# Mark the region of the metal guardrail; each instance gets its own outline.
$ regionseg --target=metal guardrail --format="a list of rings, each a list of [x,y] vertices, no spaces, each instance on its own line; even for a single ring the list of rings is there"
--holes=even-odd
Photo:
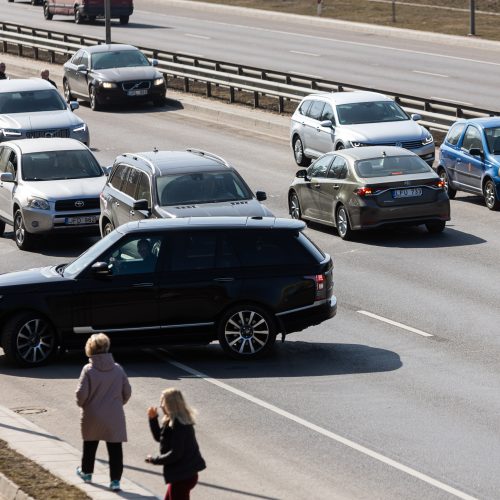
[[[243,91],[251,94],[254,106],[259,108],[262,96],[276,98],[278,102],[278,112],[283,113],[286,101],[298,102],[306,95],[313,93],[358,90],[368,90],[382,93],[394,98],[407,112],[420,114],[423,118],[421,123],[431,129],[443,132],[458,118],[470,118],[500,115],[500,111],[490,110],[441,100],[418,97],[323,79],[259,68],[144,47],[138,47],[148,56],[159,60],[159,68],[166,76],[184,79],[184,91],[189,92],[191,82],[203,82],[206,87],[206,95],[210,97],[215,87],[227,88],[229,92],[229,102],[235,102],[235,91]],[[58,55],[67,59],[82,46],[104,43],[103,39],[81,35],[76,35],[39,29],[17,24],[0,22],[0,42],[3,52],[8,52],[10,47],[14,47],[19,56],[28,55],[26,49],[30,51],[30,56],[38,59],[41,52],[46,54],[51,62],[55,62]]]

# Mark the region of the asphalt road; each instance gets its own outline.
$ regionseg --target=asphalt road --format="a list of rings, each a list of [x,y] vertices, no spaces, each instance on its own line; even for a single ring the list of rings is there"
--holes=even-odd
[[[335,259],[335,291],[340,304],[337,318],[289,337],[272,358],[247,364],[225,358],[218,345],[185,349],[119,351],[114,353],[130,377],[134,394],[126,409],[130,439],[125,449],[126,475],[161,495],[165,491],[160,471],[144,463],[143,457],[156,449],[147,427],[146,407],[157,403],[161,390],[172,385],[179,386],[199,413],[198,436],[208,466],[194,492],[193,499],[385,499],[498,498],[500,450],[499,411],[500,357],[498,293],[499,213],[489,212],[478,197],[459,195],[452,203],[452,221],[442,235],[430,235],[422,228],[364,234],[352,243],[339,240],[334,231],[311,225],[306,233]],[[287,216],[286,190],[296,170],[286,138],[274,138],[190,117],[181,110],[154,109],[148,106],[94,113],[84,105],[76,112],[89,123],[96,155],[102,164],[109,164],[116,155],[125,151],[195,147],[218,153],[236,166],[254,190],[263,188],[269,194],[268,206],[277,216]],[[80,448],[79,414],[73,398],[77,377],[86,360],[82,353],[69,353],[50,366],[31,370],[11,369],[0,354],[0,404],[12,408],[43,408],[45,413],[28,415],[35,423]],[[0,240],[0,272],[65,262],[82,252],[95,240],[91,238],[50,239],[37,253],[19,252],[8,230]]]
[[[278,15],[269,12],[242,10],[221,6],[174,0],[137,0],[129,26],[122,26],[113,21],[112,34],[113,41],[133,44],[299,74],[306,74],[387,91],[463,103],[494,110],[498,109],[498,82],[500,78],[500,43],[465,38],[451,37],[368,26],[364,28],[350,24],[309,17]],[[27,2],[4,3],[0,3],[0,20],[7,22],[13,22],[70,33],[85,33],[90,36],[104,37],[104,22],[98,22],[94,25],[75,25],[71,17],[57,16],[51,21],[44,20],[41,7],[33,7]]]

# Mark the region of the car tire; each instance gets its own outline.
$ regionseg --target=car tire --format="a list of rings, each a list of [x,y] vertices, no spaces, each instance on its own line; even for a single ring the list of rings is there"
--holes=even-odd
[[[290,216],[294,219],[300,220],[302,219],[302,215],[299,198],[296,192],[292,192],[289,197],[289,210]]]
[[[107,235],[113,231],[114,229],[113,223],[106,219],[105,219],[103,223],[102,234],[103,237]]]
[[[53,16],[54,15],[50,12],[49,7],[47,2],[45,2],[43,6],[43,10],[44,18],[47,20],[52,20]]]
[[[127,25],[129,22],[129,16],[120,16],[119,21],[121,25]]]
[[[98,111],[103,108],[102,107],[98,97],[95,90],[95,88],[93,85],[89,87],[89,92],[90,106],[93,111]]]
[[[18,366],[27,367],[33,367],[42,365],[47,363],[58,353],[58,345],[57,336],[54,328],[46,318],[42,315],[35,312],[25,312],[23,313],[18,313],[5,323],[3,330],[2,345],[6,358],[9,362]]]
[[[28,250],[33,248],[35,236],[27,231],[25,227],[24,221],[21,210],[17,210],[14,216],[14,221],[13,226],[14,232],[14,236],[16,244],[20,250]]]
[[[351,228],[348,213],[346,208],[342,204],[337,208],[335,219],[338,235],[344,240],[348,240],[352,239],[352,234],[353,232]]]
[[[432,234],[436,234],[441,233],[444,231],[446,225],[445,221],[435,221],[437,222],[432,222],[425,224],[426,226],[427,231]]]
[[[0,220],[0,236],[2,236],[4,234],[6,225],[5,222]]]
[[[445,169],[441,167],[438,171],[438,174],[441,180],[444,182],[445,186],[445,191],[447,192],[449,199],[454,199],[456,195],[457,191],[453,188],[451,187],[450,183],[449,178]]]
[[[95,23],[96,19],[96,16],[89,16],[88,19],[89,23]]]
[[[74,12],[74,20],[75,24],[83,24],[84,19],[79,10],[80,9],[75,9]]]
[[[310,163],[311,160],[305,156],[302,140],[301,141],[300,137],[296,137],[294,140],[293,144],[294,158],[298,166],[307,167]]]
[[[345,147],[343,143],[339,143],[336,147],[336,151],[344,150],[345,148]]]
[[[72,95],[68,80],[64,78],[63,83],[63,90],[65,99],[67,103],[69,103],[74,100],[74,96]]]
[[[220,319],[218,325],[218,339],[221,346],[225,352],[235,359],[254,359],[262,357],[268,354],[274,347],[277,332],[276,323],[273,317],[265,310],[261,307],[256,305],[247,303],[235,306],[227,310]]]
[[[483,190],[484,197],[487,208],[491,210],[498,210],[500,207],[500,203],[497,196],[496,191],[495,183],[491,180],[487,180],[485,184]]]

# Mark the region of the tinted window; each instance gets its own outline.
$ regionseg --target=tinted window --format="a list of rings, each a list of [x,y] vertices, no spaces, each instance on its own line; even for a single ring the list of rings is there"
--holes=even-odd
[[[89,55],[87,52],[83,52],[82,56],[78,64],[85,65],[88,69],[89,65],[89,59],[90,61]]]
[[[356,171],[359,176],[365,178],[412,174],[423,173],[427,173],[432,171],[431,167],[423,160],[415,155],[410,156],[390,156],[357,161],[355,164]]]
[[[318,263],[322,262],[326,256],[319,247],[305,235],[303,233],[299,233],[297,239],[300,244],[305,248],[314,259]]]
[[[488,149],[491,154],[500,155],[500,127],[493,127],[484,130],[488,146]]]
[[[468,126],[466,130],[462,145],[462,148],[468,151],[472,148],[478,148],[482,150],[483,146],[480,132],[477,128],[472,126]]]
[[[337,108],[338,119],[340,124],[354,124],[384,122],[408,120],[409,118],[405,112],[398,104],[393,101],[381,101],[377,102],[353,103],[338,105]]]
[[[138,50],[125,50],[121,51],[109,51],[92,54],[92,69],[105,69],[123,67],[128,67],[149,66],[150,64],[148,60],[143,53]]]
[[[345,159],[339,156],[336,156],[328,172],[328,178],[332,178],[341,179],[345,178],[347,173],[347,163]]]
[[[314,119],[319,120],[322,114],[322,111],[324,106],[324,102],[322,101],[313,101],[313,103],[310,108],[308,112],[308,116]]]
[[[332,123],[336,123],[335,122],[334,114],[332,106],[329,103],[325,103],[324,107],[322,112],[321,121],[328,120],[332,121]]]
[[[53,90],[40,90],[30,91],[8,92],[0,93],[0,113],[12,113],[35,112],[50,111],[67,110],[67,104],[57,90]]]
[[[465,126],[464,124],[455,124],[450,130],[446,138],[446,142],[447,142],[452,145],[457,145],[458,142],[463,130]]]
[[[189,233],[178,233],[171,240],[169,248],[171,254],[170,265],[172,271],[184,271],[210,269],[214,269],[216,260],[217,237],[215,233],[200,231]]]
[[[135,192],[138,184],[139,178],[141,172],[134,168],[130,168],[123,184],[122,183],[121,191],[129,196],[133,198],[135,197]]]
[[[137,189],[136,200],[145,199],[151,202],[151,197],[150,182],[147,174],[141,171]]]
[[[109,179],[109,184],[111,185],[118,190],[121,190],[121,186],[122,186],[127,173],[127,171],[129,167],[125,165],[119,164],[114,170],[111,175]]]
[[[307,116],[308,111],[311,105],[312,100],[307,100],[303,102],[302,103],[298,109],[299,113],[305,116]]]
[[[80,64],[80,62],[83,52],[83,50],[80,50],[72,57],[71,62],[76,65]]]
[[[308,172],[308,178],[317,177],[326,177],[328,169],[333,157],[332,155],[324,155],[314,162],[314,164],[309,167]]]
[[[1,147],[3,148],[0,148],[0,173],[2,172],[6,172],[7,163],[11,152],[10,148],[5,147]]]

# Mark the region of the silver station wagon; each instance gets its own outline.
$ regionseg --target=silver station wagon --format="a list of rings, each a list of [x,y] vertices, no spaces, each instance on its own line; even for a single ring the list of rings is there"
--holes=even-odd
[[[17,246],[23,250],[32,248],[36,241],[36,236],[56,232],[98,232],[100,211],[99,204],[99,196],[106,180],[105,173],[88,147],[74,139],[45,139],[11,141],[0,143],[0,235],[4,233],[6,223],[13,226]]]

